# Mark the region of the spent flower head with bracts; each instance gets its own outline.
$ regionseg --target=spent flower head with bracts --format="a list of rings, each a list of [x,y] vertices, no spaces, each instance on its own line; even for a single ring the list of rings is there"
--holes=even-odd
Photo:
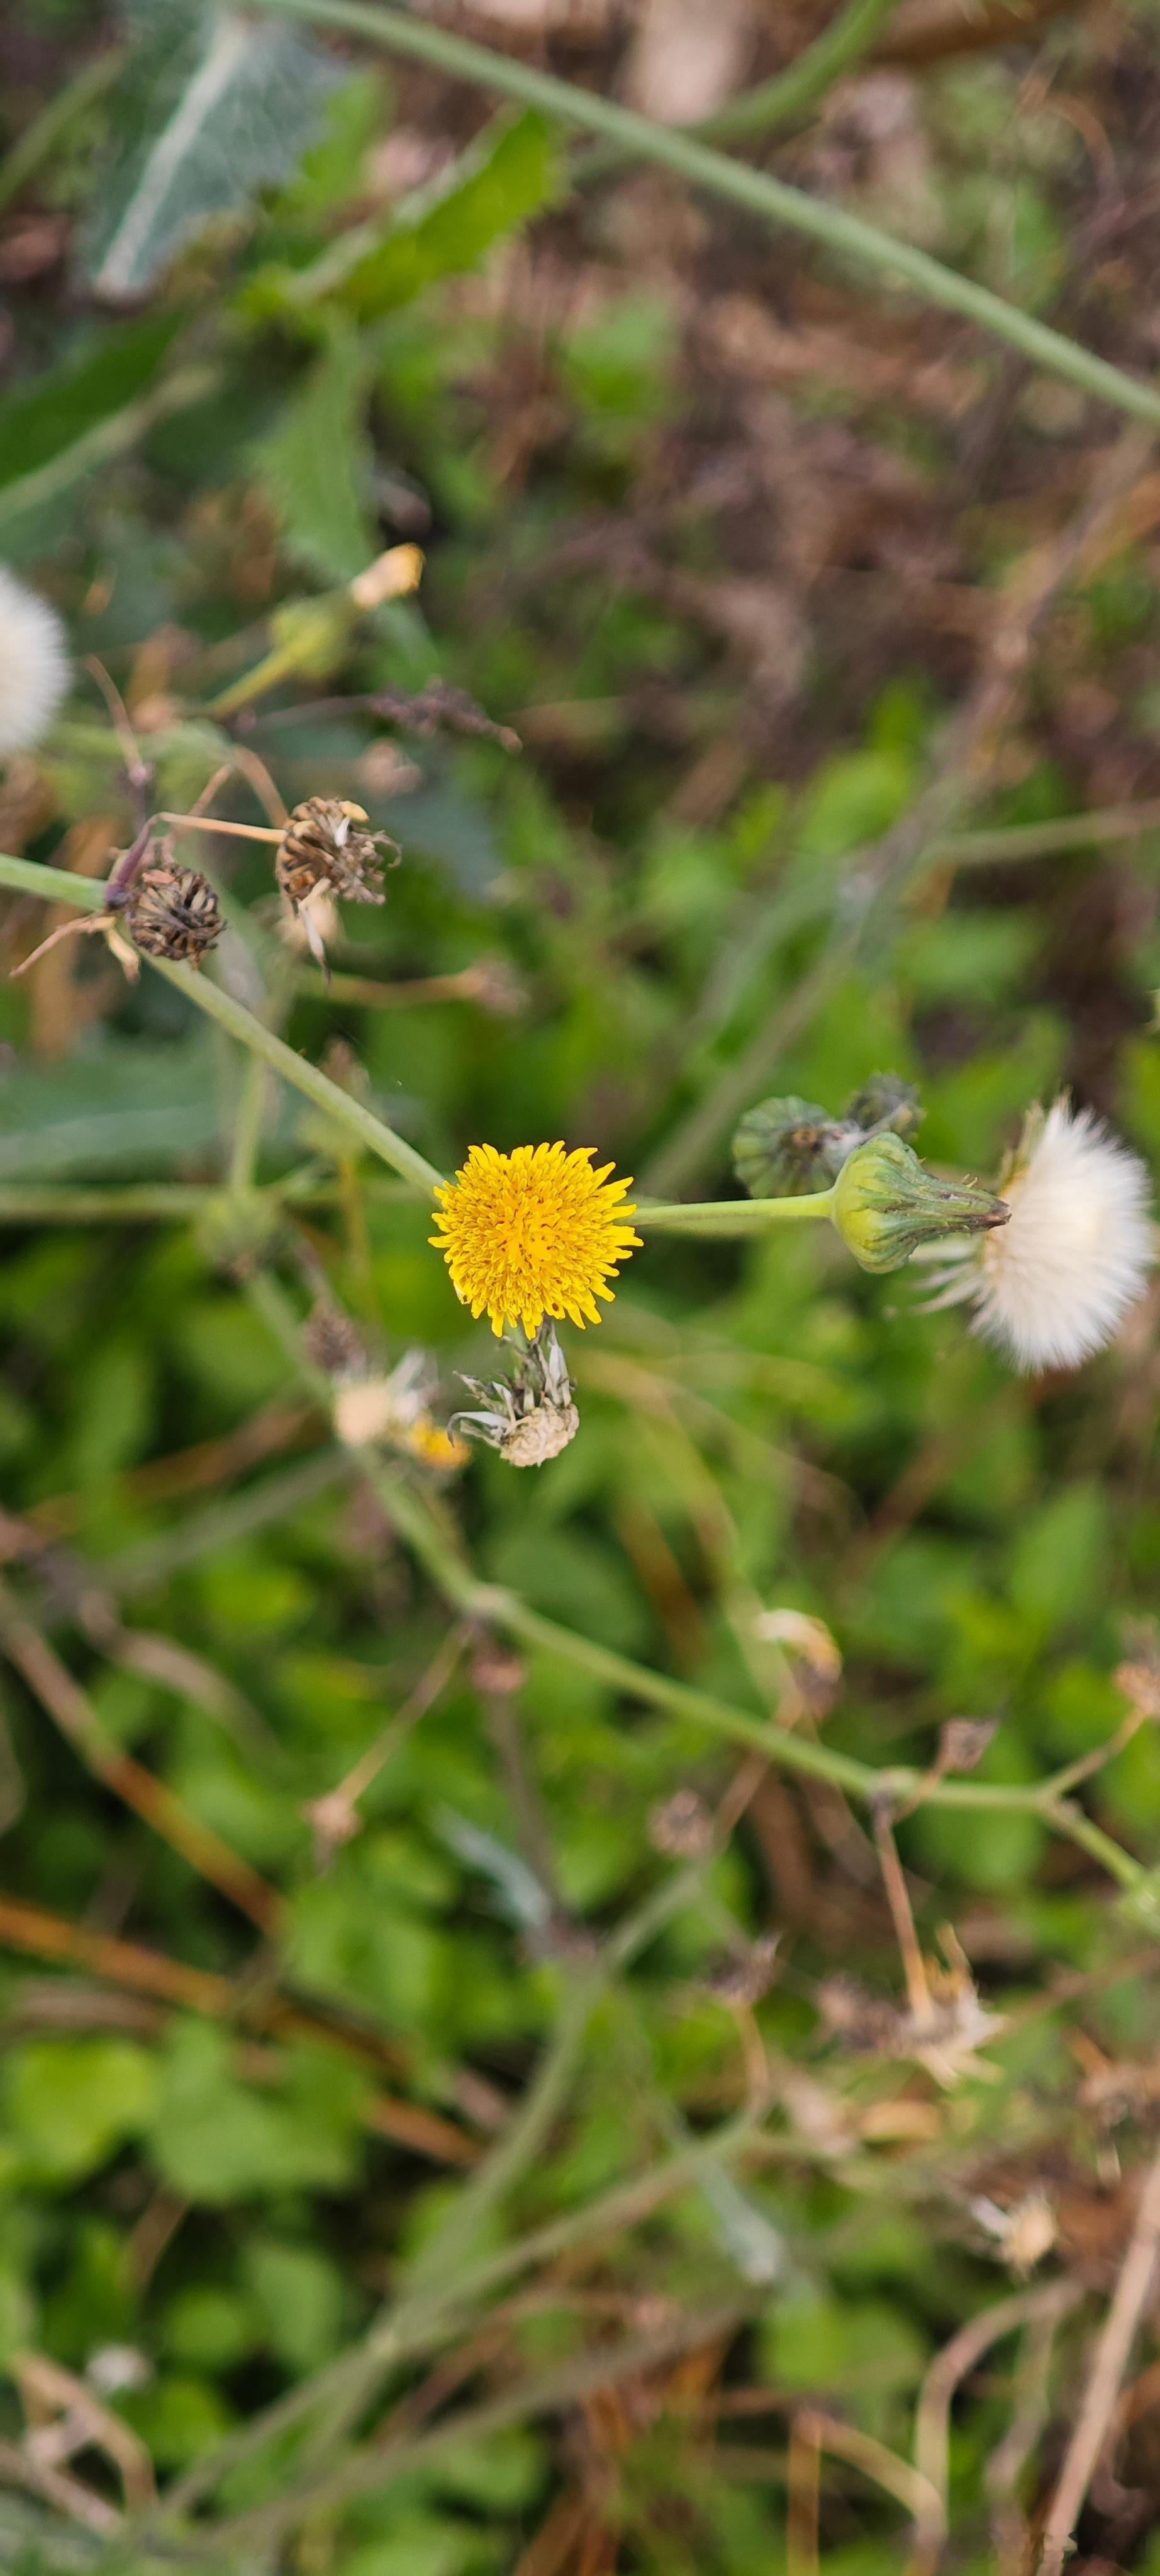
[[[0,755],[33,748],[43,739],[68,685],[69,663],[64,626],[54,608],[4,567],[0,565]]]
[[[553,1322],[544,1321],[526,1349],[513,1343],[518,1358],[511,1379],[484,1382],[464,1374],[462,1381],[479,1401],[479,1409],[453,1415],[449,1430],[459,1429],[495,1448],[508,1464],[518,1467],[540,1466],[561,1453],[580,1426],[566,1362],[557,1339]]]
[[[959,1235],[973,1236],[1006,1226],[1009,1212],[1003,1199],[972,1184],[947,1181],[927,1170],[910,1145],[889,1129],[868,1139],[845,1160],[833,1188],[832,1221],[861,1267],[885,1273],[903,1266],[924,1244]]]
[[[477,1319],[485,1310],[498,1339],[507,1322],[519,1322],[531,1338],[546,1317],[570,1319],[578,1327],[601,1320],[595,1298],[610,1302],[615,1292],[606,1283],[641,1240],[626,1221],[636,1210],[622,1203],[629,1179],[610,1180],[613,1164],[591,1168],[592,1146],[568,1152],[560,1142],[519,1147],[506,1156],[490,1145],[474,1145],[453,1183],[438,1187],[436,1217],[441,1231],[429,1239],[443,1253],[456,1294]]]
[[[1047,1111],[1032,1109],[1000,1185],[1011,1215],[1004,1230],[973,1244],[939,1243],[923,1255],[939,1263],[928,1308],[968,1303],[974,1310],[972,1329],[1029,1373],[1046,1368],[1073,1369],[1108,1343],[1141,1294],[1155,1259],[1155,1234],[1149,1211],[1150,1187],[1145,1167],[1090,1110],[1073,1111],[1064,1095]]]
[[[327,972],[325,937],[332,934],[336,898],[380,906],[387,900],[380,881],[386,862],[381,844],[399,860],[398,846],[386,833],[371,831],[366,810],[349,800],[313,797],[295,806],[275,855],[275,880],[318,963]]]

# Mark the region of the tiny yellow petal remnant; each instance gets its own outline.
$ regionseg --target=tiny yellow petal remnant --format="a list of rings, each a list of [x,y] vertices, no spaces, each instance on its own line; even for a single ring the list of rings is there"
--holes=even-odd
[[[613,1165],[591,1169],[592,1146],[568,1153],[560,1142],[519,1147],[506,1156],[490,1145],[474,1145],[453,1183],[439,1187],[436,1218],[442,1232],[429,1239],[443,1252],[457,1296],[477,1317],[486,1310],[497,1338],[509,1322],[520,1322],[530,1338],[546,1316],[580,1325],[601,1320],[595,1297],[610,1301],[614,1293],[605,1282],[641,1242],[628,1223],[635,1207],[621,1204],[630,1180],[609,1180]]]

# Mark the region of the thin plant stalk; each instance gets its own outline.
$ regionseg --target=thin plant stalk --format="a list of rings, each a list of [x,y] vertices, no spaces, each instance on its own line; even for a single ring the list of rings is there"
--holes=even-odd
[[[320,1107],[425,1196],[440,1183],[442,1176],[428,1161],[364,1106],[281,1040],[222,988],[186,966],[148,954],[145,961],[211,1018]],[[0,856],[0,886],[72,905],[93,914],[104,907],[105,889],[103,884],[5,854]]]
[[[757,1237],[773,1226],[828,1216],[832,1211],[835,1191],[831,1190],[789,1196],[690,1203],[641,1201],[633,1207],[632,1223],[646,1230],[721,1239]]]
[[[259,0],[268,15],[347,29],[393,52],[426,63],[449,75],[517,97],[528,105],[606,138],[635,158],[652,159],[681,177],[771,223],[799,232],[842,259],[872,271],[889,284],[910,286],[926,301],[976,324],[1033,362],[1126,414],[1160,427],[1160,390],[1125,373],[982,285],[836,205],[732,159],[679,129],[662,126],[608,98],[458,36],[424,18],[360,0]]]

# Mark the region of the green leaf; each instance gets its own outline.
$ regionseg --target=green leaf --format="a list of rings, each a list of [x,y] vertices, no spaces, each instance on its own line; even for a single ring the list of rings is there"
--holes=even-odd
[[[365,396],[370,364],[352,335],[336,332],[330,346],[286,407],[277,429],[254,450],[253,465],[262,486],[282,520],[285,548],[324,581],[348,580],[365,566],[377,549],[368,511],[372,457],[365,425]]]
[[[344,2300],[342,2277],[334,2264],[313,2247],[262,2240],[246,2249],[246,2271],[270,2350],[290,2368],[298,2372],[315,2368],[333,2354],[341,2340]]]
[[[17,388],[0,405],[0,488],[7,488],[62,455],[107,419],[124,410],[152,384],[183,317],[168,313],[105,331],[30,386]]]
[[[322,51],[297,33],[224,9],[189,10],[185,0],[153,0],[135,13],[143,35],[125,82],[123,145],[90,221],[85,270],[95,294],[116,301],[144,293],[186,240],[210,218],[243,211],[260,187],[287,177],[318,128],[326,100],[344,75]]]
[[[296,300],[334,288],[361,320],[376,318],[413,299],[438,279],[474,267],[496,240],[517,228],[551,199],[559,185],[553,131],[544,117],[531,111],[513,119],[508,115],[497,117],[473,146],[433,186],[415,193],[396,210],[386,230],[368,228],[348,238],[297,281]]]
[[[6,1074],[0,1094],[0,1180],[43,1181],[118,1172],[164,1172],[214,1144],[217,1125],[211,1051],[200,1032],[190,1041],[161,1047],[113,1037],[57,1065],[20,1067]]]
[[[170,2042],[161,2097],[151,2133],[152,2151],[161,2174],[189,2200],[216,2205],[272,2189],[339,2188],[350,2181],[356,2151],[359,2105],[365,2079],[328,2053],[322,2061],[314,2050],[287,2051],[283,2060],[285,2082],[260,2091],[234,2077],[227,2036],[209,2025],[188,2022],[177,2027]]]
[[[141,2128],[150,2117],[155,2093],[155,2066],[147,2052],[123,2040],[37,2040],[17,2049],[10,2062],[8,2078],[8,2117],[18,2143],[45,2179],[69,2182],[101,2166],[123,2138]]]

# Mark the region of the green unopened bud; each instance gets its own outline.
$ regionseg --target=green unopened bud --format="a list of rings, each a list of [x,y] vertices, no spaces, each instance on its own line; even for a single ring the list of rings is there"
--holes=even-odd
[[[980,1233],[1005,1224],[1010,1213],[1005,1203],[988,1190],[939,1179],[925,1167],[911,1147],[891,1131],[869,1139],[848,1157],[834,1186],[832,1220],[859,1264],[868,1270],[886,1272],[901,1267],[921,1245],[954,1235]]]

